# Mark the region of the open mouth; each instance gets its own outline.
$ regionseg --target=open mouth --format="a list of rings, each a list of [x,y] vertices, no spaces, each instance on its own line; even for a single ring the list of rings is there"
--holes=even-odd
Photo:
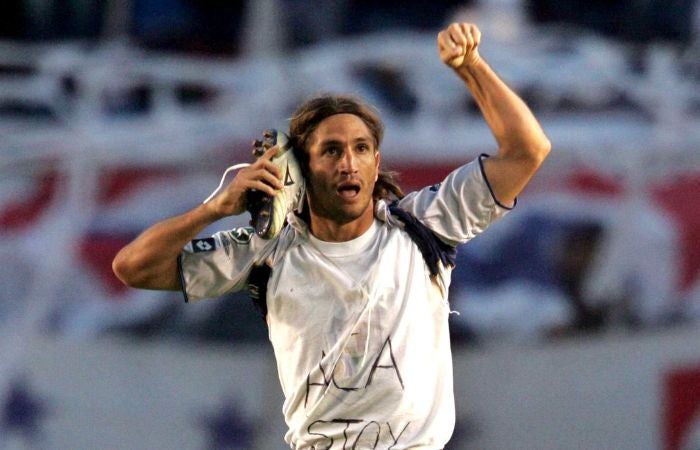
[[[346,199],[350,199],[354,198],[359,194],[360,188],[359,184],[349,183],[344,183],[338,187],[337,191],[339,196]]]

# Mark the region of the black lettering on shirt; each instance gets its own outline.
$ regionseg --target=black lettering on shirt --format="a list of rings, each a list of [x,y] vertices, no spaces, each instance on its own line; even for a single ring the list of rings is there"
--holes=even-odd
[[[391,436],[394,440],[393,444],[389,447],[389,450],[395,446],[398,442],[399,439],[404,432],[410,424],[410,422],[407,423],[401,431],[398,436],[394,436],[391,426],[389,422],[386,422],[389,432]]]
[[[312,450],[329,450],[334,447],[335,442],[339,444],[336,448],[344,450],[353,449],[351,450],[368,449],[375,450],[379,448],[391,449],[398,445],[401,438],[411,422],[407,422],[396,436],[390,423],[364,419],[351,419],[338,418],[330,420],[316,420],[307,427],[308,434],[322,438],[312,445]],[[345,424],[343,431],[343,442],[341,447],[340,441],[332,436],[339,437],[334,424]],[[367,438],[360,441],[364,434]],[[372,432],[376,433],[372,440]]]
[[[355,450],[358,443],[363,434],[367,429],[370,425],[374,425],[376,428],[376,435],[374,443],[371,449],[376,449],[379,442],[381,430],[381,425],[377,422],[373,421],[369,421],[359,432],[353,444],[352,449]]]
[[[343,431],[344,440],[343,449],[344,450],[345,450],[347,445],[348,439],[348,435],[347,433],[349,428],[351,424],[360,423],[364,421],[360,419],[333,419],[332,422],[337,423],[345,423],[346,425]]]
[[[332,447],[334,442],[333,438],[324,434],[316,432],[312,432],[311,430],[315,425],[320,424],[331,423],[330,421],[316,420],[310,424],[307,428],[307,432],[311,435],[315,436],[319,436],[326,440],[330,441],[326,447],[322,448],[318,448],[314,445],[314,450],[330,450]]]
[[[394,356],[391,342],[391,338],[392,337],[388,336],[379,352],[375,361],[372,367],[368,378],[366,383],[365,388],[369,386],[372,382],[374,374],[377,369],[391,369],[393,368],[395,372],[402,389],[403,391],[404,387],[402,378]],[[380,361],[384,352],[385,348],[388,348],[390,363],[389,365],[385,364],[380,364]]]
[[[306,388],[305,398],[304,405],[305,409],[307,407],[310,390],[311,386],[317,386],[325,388],[329,385],[330,381],[326,376],[325,371],[322,365],[322,362],[326,355],[322,350],[322,355],[318,365],[320,371],[324,382],[311,382],[311,372],[307,375]]]
[[[348,392],[355,391],[368,388],[372,383],[375,374],[378,369],[388,370],[393,369],[402,391],[404,388],[404,383],[394,354],[390,335],[389,335],[382,345],[370,369],[366,382],[357,386],[342,386],[338,384],[335,378],[335,373],[329,371],[323,366],[323,362],[326,357],[324,350],[318,364],[318,369],[320,373],[320,379],[317,373],[312,380],[315,370],[312,371],[307,374],[305,398],[304,399],[304,408],[308,408],[308,403],[312,388],[317,387],[325,390],[332,383],[334,387],[340,390]]]

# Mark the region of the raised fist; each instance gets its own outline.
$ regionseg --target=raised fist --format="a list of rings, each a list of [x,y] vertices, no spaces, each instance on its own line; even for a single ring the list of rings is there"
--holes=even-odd
[[[452,23],[445,29],[439,32],[437,38],[438,49],[441,60],[447,65],[455,69],[470,66],[478,62],[480,58],[478,48],[481,37],[481,33],[476,25],[469,23]]]

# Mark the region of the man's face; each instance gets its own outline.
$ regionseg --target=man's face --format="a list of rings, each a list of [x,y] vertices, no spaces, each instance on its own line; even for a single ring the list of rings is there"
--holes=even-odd
[[[312,215],[343,225],[360,218],[373,217],[373,206],[372,193],[378,176],[380,157],[370,130],[360,118],[351,114],[336,114],[323,120],[312,134],[308,151],[309,156],[308,199]]]

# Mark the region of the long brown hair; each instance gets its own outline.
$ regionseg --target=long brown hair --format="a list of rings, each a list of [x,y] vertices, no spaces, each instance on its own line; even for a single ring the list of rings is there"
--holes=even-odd
[[[306,101],[295,111],[290,120],[289,131],[290,137],[295,153],[305,175],[308,173],[308,166],[309,160],[308,149],[309,139],[320,123],[325,119],[333,115],[347,113],[359,117],[367,126],[374,140],[375,148],[378,150],[384,135],[384,125],[379,116],[378,112],[371,106],[355,96],[347,95],[328,95],[319,96]],[[379,175],[374,187],[373,196],[375,201],[381,199],[390,200],[392,196],[399,199],[403,197],[404,193],[396,181],[397,173],[380,169]]]

